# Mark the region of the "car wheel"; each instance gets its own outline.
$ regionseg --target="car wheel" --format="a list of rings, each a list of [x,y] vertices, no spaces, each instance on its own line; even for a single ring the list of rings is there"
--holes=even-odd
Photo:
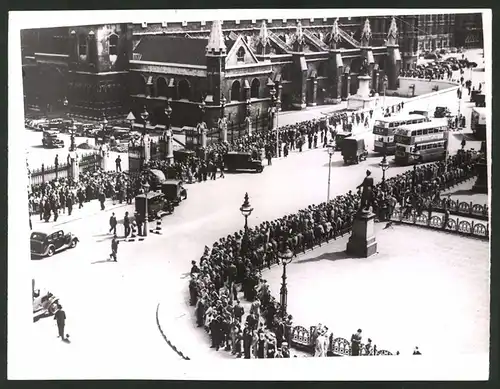
[[[75,248],[77,245],[77,241],[76,239],[72,239],[70,246],[70,248]]]
[[[53,246],[50,246],[47,252],[47,256],[50,257],[55,253],[55,250]]]
[[[54,315],[58,308],[58,306],[57,302],[52,303],[50,306],[49,305],[48,311],[50,315]]]

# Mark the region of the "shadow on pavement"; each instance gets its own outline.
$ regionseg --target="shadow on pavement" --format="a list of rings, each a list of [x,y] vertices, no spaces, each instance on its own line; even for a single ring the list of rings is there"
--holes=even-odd
[[[324,253],[316,257],[308,258],[296,261],[294,262],[299,264],[304,263],[315,262],[320,261],[325,259],[328,260],[333,261],[345,259],[351,259],[352,257],[353,256],[349,255],[344,251],[340,251],[338,252]]]
[[[478,193],[476,193],[469,189],[458,189],[454,191],[447,191],[443,194],[448,195],[466,195],[471,196]]]
[[[339,161],[334,161],[331,163],[331,167],[346,167],[351,165],[348,165],[344,164],[343,160],[337,160]],[[327,163],[322,166],[324,167],[328,167],[329,165],[329,163]]]
[[[102,260],[91,262],[91,264],[95,264],[108,263],[113,263],[115,262],[109,259],[105,259],[107,260]]]

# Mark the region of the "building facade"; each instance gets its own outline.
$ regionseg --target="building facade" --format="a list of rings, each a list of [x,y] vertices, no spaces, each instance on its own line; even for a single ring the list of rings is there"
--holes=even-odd
[[[457,14],[455,21],[455,40],[456,46],[470,49],[479,48],[483,48],[483,31],[482,14]]]
[[[450,46],[455,30],[449,28],[455,15],[420,16],[331,18],[290,20],[239,20],[212,22],[146,23],[113,24],[30,30],[22,31],[23,66],[25,103],[28,108],[37,108],[44,112],[65,108],[75,118],[98,121],[105,116],[108,120],[125,118],[131,111],[139,123],[142,114],[147,109],[149,126],[194,126],[204,120],[209,128],[215,128],[221,117],[225,115],[230,127],[240,127],[249,121],[256,127],[264,126],[269,118],[273,91],[283,110],[299,109],[320,104],[334,104],[357,92],[357,76],[365,59],[369,66],[372,92],[382,92],[386,75],[389,89],[396,89],[399,69],[409,67],[416,61],[418,48]],[[171,114],[166,112],[167,102],[172,110]],[[428,32],[429,36],[423,36],[422,31]]]

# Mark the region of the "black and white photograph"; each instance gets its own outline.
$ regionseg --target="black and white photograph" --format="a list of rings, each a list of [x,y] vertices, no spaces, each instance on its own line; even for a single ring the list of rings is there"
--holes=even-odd
[[[490,337],[491,55],[491,10],[481,9],[242,9],[94,11],[18,11],[9,14],[9,154],[8,375],[10,379],[75,379],[486,380],[489,374]]]

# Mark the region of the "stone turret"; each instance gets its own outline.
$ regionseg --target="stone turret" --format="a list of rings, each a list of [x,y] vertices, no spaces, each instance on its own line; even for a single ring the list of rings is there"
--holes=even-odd
[[[341,102],[342,86],[342,76],[344,67],[342,57],[342,52],[339,46],[341,38],[338,23],[338,17],[334,22],[331,33],[329,37],[328,44],[330,49],[329,52],[328,68],[329,88],[330,89],[329,94],[334,104]]]
[[[393,16],[390,26],[388,34],[387,43],[387,54],[386,73],[388,80],[388,86],[387,86],[389,90],[397,90],[398,79],[401,65],[401,57],[398,44],[397,42],[398,32],[395,18]]]
[[[360,43],[361,42],[361,58],[363,65],[364,71],[368,76],[372,77],[373,70],[375,61],[374,62],[374,57],[371,45],[372,34],[369,19],[366,19],[362,30]],[[371,79],[369,87],[373,88],[374,83]]]
[[[270,53],[270,48],[271,50],[269,36],[265,20],[263,20],[260,29],[258,39],[257,47],[257,51],[258,55],[265,56],[269,55]]]
[[[300,20],[297,21],[295,36],[295,39],[293,47],[295,52],[303,52],[304,48],[305,38],[304,38],[302,26]]]
[[[222,27],[220,21],[212,21],[211,31],[206,49],[206,56],[213,55],[218,56],[227,55],[227,49],[224,40],[224,36],[222,32]]]
[[[208,86],[208,101],[215,105],[219,105],[221,100],[221,83],[225,76],[225,65],[227,54],[227,48],[224,41],[224,36],[222,32],[221,21],[213,21],[212,23],[210,36],[206,47],[206,51]]]

